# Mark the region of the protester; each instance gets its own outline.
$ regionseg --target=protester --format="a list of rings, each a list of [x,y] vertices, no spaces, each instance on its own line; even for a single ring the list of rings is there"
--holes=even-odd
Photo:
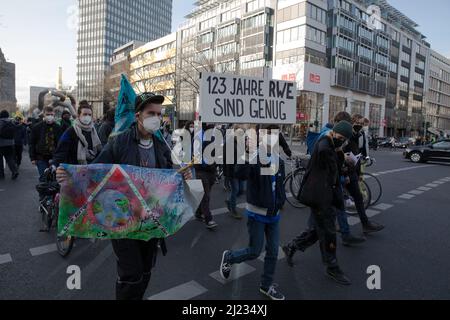
[[[202,221],[206,224],[206,228],[211,230],[217,228],[218,224],[213,220],[211,211],[210,206],[210,200],[212,189],[215,183],[216,167],[216,163],[207,163],[205,157],[203,157],[202,162],[195,164],[194,169],[195,167],[196,177],[202,181],[204,191],[204,195],[201,202],[200,207],[196,214],[196,220]],[[198,134],[200,135],[198,141],[202,143],[199,151],[201,151],[203,155],[206,148],[211,144],[215,142],[213,137],[210,142],[205,140],[205,131],[214,129],[214,125],[208,124],[203,124],[202,130]],[[195,158],[195,151],[193,147],[193,155]],[[194,141],[196,140],[194,136]]]
[[[260,285],[260,292],[273,300],[283,300],[286,298],[277,290],[277,286],[273,282],[278,256],[280,231],[279,227],[280,215],[280,211],[284,204],[286,198],[284,186],[285,169],[283,160],[271,150],[270,146],[267,143],[264,147],[267,152],[271,160],[267,165],[262,165],[260,161],[254,165],[247,164],[243,165],[238,165],[236,176],[242,179],[246,179],[248,187],[247,192],[247,199],[246,212],[248,219],[249,247],[238,250],[227,250],[223,252],[220,268],[220,274],[224,279],[228,279],[231,273],[232,266],[250,260],[257,259],[260,255],[266,241],[266,252],[264,262],[264,269]],[[277,159],[279,162],[279,170],[271,175],[263,175],[261,170],[270,168]]]
[[[77,165],[84,165],[92,163],[99,154],[102,148],[102,144],[99,138],[93,122],[92,115],[93,111],[91,106],[85,101],[81,101],[78,110],[78,116],[74,123],[74,125],[65,131],[60,139],[53,158],[56,164],[63,163]]]
[[[94,163],[131,165],[149,168],[168,169],[172,168],[171,151],[155,134],[160,129],[161,114],[164,97],[149,93],[144,93],[137,97],[135,102],[136,122],[132,127],[109,141]],[[164,240],[154,239],[147,241],[124,239],[122,240],[112,240],[113,249],[117,260],[117,266],[118,278],[116,284],[116,299],[121,300],[142,300],[151,278],[151,272],[156,262],[158,248],[159,244],[165,256],[166,252]],[[57,169],[57,178],[60,183],[65,183],[68,179],[67,174],[61,167]],[[190,171],[186,171],[184,178],[189,180],[191,176]]]
[[[33,165],[37,167],[41,182],[44,182],[44,172],[49,166],[49,162],[53,157],[55,151],[60,137],[62,133],[61,128],[55,121],[55,113],[53,107],[44,107],[43,120],[32,127],[30,136],[29,151],[30,159]]]
[[[100,127],[98,133],[101,142],[104,147],[107,143],[109,138],[114,129],[115,125],[115,114],[116,110],[117,109],[113,108],[108,110],[105,116],[105,120]]]
[[[67,130],[72,126],[72,120],[71,122],[72,117],[71,113],[69,111],[65,110],[62,112],[60,125],[61,127],[61,133],[63,133]]]
[[[0,112],[0,180],[5,179],[4,162],[4,158],[12,174],[12,179],[15,180],[17,179],[19,175],[18,170],[15,159],[14,152],[14,142],[16,130],[16,127],[13,122],[9,119],[10,115],[9,115],[8,111],[4,110]]]
[[[173,146],[172,137],[172,132],[170,128],[170,124],[166,123],[163,125],[162,134],[164,139],[168,144],[171,148]]]
[[[363,232],[367,234],[380,231],[384,229],[384,226],[370,221],[367,216],[362,193],[361,192],[359,183],[362,177],[361,166],[361,160],[356,163],[352,163],[351,158],[352,157],[346,156],[346,165],[348,176],[346,187],[351,197],[352,197],[363,227]],[[353,133],[349,140],[348,145],[343,149],[345,154],[353,153],[353,155],[358,155],[360,150],[360,146],[359,142],[361,138],[364,119],[361,115],[356,114],[352,116]]]
[[[244,137],[245,133],[243,126],[239,125],[234,125],[234,135],[228,137],[227,138],[225,134],[224,153],[223,151],[224,159],[224,166],[223,175],[228,181],[230,185],[230,191],[229,196],[226,202],[227,207],[232,217],[236,219],[240,220],[244,217],[237,208],[237,199],[239,195],[243,193],[245,188],[245,180],[239,179],[236,175],[237,163],[239,154],[243,155],[245,150],[239,150],[238,140],[244,141]],[[230,152],[233,148],[234,156],[232,163],[227,163],[227,148]],[[232,143],[233,147],[229,147]]]
[[[23,122],[23,118],[20,116],[16,116],[15,121],[16,129],[14,138],[15,152],[15,159],[17,167],[17,170],[20,166],[22,161],[23,148],[25,144],[26,146],[27,140],[27,128],[25,124]]]

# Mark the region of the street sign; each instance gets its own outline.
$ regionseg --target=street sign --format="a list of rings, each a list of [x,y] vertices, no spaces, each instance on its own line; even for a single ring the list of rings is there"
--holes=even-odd
[[[297,94],[296,83],[289,81],[274,80],[267,78],[255,78],[240,76],[211,73],[202,73],[200,87],[200,97],[199,110],[202,121],[212,123],[245,123],[268,124],[296,124],[296,112]]]

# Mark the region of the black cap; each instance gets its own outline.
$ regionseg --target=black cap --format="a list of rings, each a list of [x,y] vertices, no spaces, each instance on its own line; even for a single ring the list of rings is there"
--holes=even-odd
[[[154,93],[149,92],[145,92],[137,96],[135,100],[135,111],[138,112],[146,105],[152,103],[159,104],[163,104],[165,100],[164,96],[154,94]]]

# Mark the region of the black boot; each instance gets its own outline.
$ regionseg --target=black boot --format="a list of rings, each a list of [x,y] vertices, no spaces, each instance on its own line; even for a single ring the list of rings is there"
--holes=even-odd
[[[363,225],[363,230],[364,234],[366,234],[378,232],[384,229],[385,227],[382,225],[372,222],[369,221],[369,222]]]
[[[332,279],[339,284],[344,285],[351,285],[351,281],[348,278],[338,266],[334,267],[328,267],[326,271],[326,274]]]
[[[293,258],[295,254],[296,250],[292,245],[286,245],[288,246],[283,246],[282,249],[286,257],[286,260],[289,266],[292,267],[294,266]]]

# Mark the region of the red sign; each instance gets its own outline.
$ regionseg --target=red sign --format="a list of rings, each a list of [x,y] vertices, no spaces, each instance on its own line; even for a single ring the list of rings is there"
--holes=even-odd
[[[317,74],[310,73],[310,82],[320,84],[321,80],[321,79],[320,75],[315,75]]]
[[[282,75],[282,79],[280,80],[287,81],[296,81],[296,74],[294,73],[290,73],[292,74],[286,74]]]
[[[306,114],[304,113],[297,113],[297,120],[306,120]]]

